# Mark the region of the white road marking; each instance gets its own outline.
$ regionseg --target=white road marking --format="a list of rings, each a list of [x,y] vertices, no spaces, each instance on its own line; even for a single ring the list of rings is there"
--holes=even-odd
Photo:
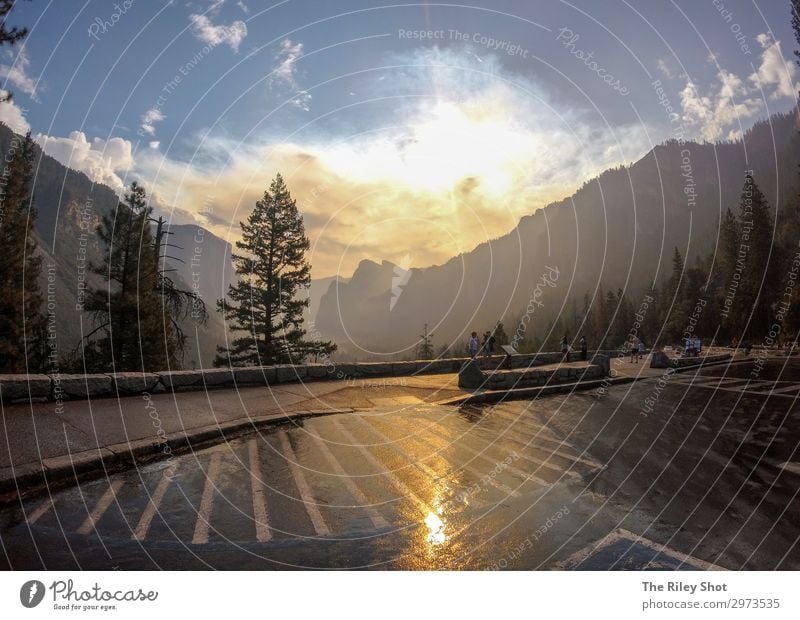
[[[591,457],[581,456],[577,454],[570,454],[562,452],[557,449],[553,450],[535,445],[541,441],[551,442],[561,448],[566,448],[570,450],[575,450],[574,447],[565,441],[543,435],[541,432],[544,427],[538,426],[522,418],[517,418],[513,417],[509,414],[501,414],[495,410],[495,415],[502,420],[514,425],[510,429],[520,437],[526,440],[523,443],[531,447],[547,450],[552,454],[570,460],[582,463],[593,468],[602,468],[606,466]],[[526,436],[516,429],[521,426],[530,431],[536,433],[534,443],[530,443],[530,437]],[[504,433],[508,434],[508,429]]]
[[[780,468],[788,472],[795,474],[800,474],[800,462],[792,462],[788,461],[790,462],[785,462],[780,464]]]
[[[389,447],[400,453],[407,461],[433,479],[439,479],[447,476],[440,474],[425,463],[425,459],[421,459],[413,457],[401,446],[397,440],[390,439],[372,424],[362,417],[358,417],[357,419],[379,437]]]
[[[457,464],[456,467],[469,472],[479,480],[484,480],[494,487],[505,493],[514,497],[519,497],[520,493],[512,489],[506,485],[498,481],[493,477],[489,477],[487,473],[483,472],[476,467],[466,464]],[[440,450],[440,447],[428,440],[416,434],[415,439],[427,445],[436,450]],[[542,482],[532,476],[530,479],[541,483],[547,485],[547,483]],[[440,436],[426,428],[427,432],[438,437]],[[473,451],[475,455],[480,457],[482,456]],[[462,446],[469,451],[470,447]],[[528,479],[527,474],[522,477]]]
[[[152,521],[159,508],[160,504],[170,485],[172,479],[170,473],[173,469],[167,468],[164,472],[142,515],[132,536],[133,539],[141,541],[145,539]]]
[[[701,570],[727,571],[724,567],[719,566],[659,544],[651,540],[642,537],[623,529],[620,529],[610,533],[598,542],[592,543],[552,566],[551,570],[561,570],[576,567],[596,552],[620,540],[626,540],[632,543],[644,546],[655,551],[659,554]]]
[[[354,481],[347,473],[323,440],[319,437],[315,435],[310,435],[330,465],[332,469],[347,488],[351,495],[367,513],[374,526],[378,528],[388,527],[388,523],[370,504],[368,499]]]
[[[28,524],[33,524],[47,512],[53,507],[53,499],[48,497],[33,510],[27,518],[26,520]]]
[[[194,532],[192,540],[192,544],[204,544],[208,542],[209,536],[210,519],[213,507],[214,492],[222,456],[222,452],[214,452],[211,457],[206,476],[203,493],[200,506],[197,514],[197,518]]]
[[[100,499],[92,512],[86,518],[78,530],[78,533],[82,535],[88,535],[95,527],[97,523],[111,504],[120,488],[124,485],[124,481],[119,479],[113,481],[107,490]]]
[[[288,436],[285,431],[279,431],[278,436],[282,449],[306,510],[311,520],[316,532],[318,536],[329,535],[330,531],[321,514],[314,498],[311,490],[307,483],[300,467],[297,463],[297,458],[291,446]]]
[[[332,422],[352,446],[357,448],[368,461],[379,471],[381,471],[402,494],[410,498],[415,502],[425,515],[429,515],[433,511],[428,503],[419,498],[397,475],[390,471],[343,426],[340,421],[332,418]]]
[[[256,532],[256,539],[260,542],[265,542],[271,539],[272,535],[268,521],[268,515],[266,503],[265,484],[263,480],[258,450],[257,438],[252,438],[249,443],[249,466],[251,477],[251,483],[253,510]]]
[[[505,464],[502,468],[513,473],[524,480],[530,480],[546,487],[552,486],[552,484],[509,464]],[[580,475],[570,470],[565,471],[556,466],[544,463],[538,459],[514,452],[519,457],[527,460],[537,465],[548,467],[555,470],[556,473],[563,474],[573,477],[580,477]],[[464,443],[459,443],[458,446],[467,450],[491,462],[494,460],[488,455],[472,448]],[[484,443],[484,449],[493,445],[482,439],[476,437],[475,439]],[[505,460],[512,455],[508,454],[504,459],[495,462],[495,467],[505,463]],[[442,434],[434,433],[440,436]]]

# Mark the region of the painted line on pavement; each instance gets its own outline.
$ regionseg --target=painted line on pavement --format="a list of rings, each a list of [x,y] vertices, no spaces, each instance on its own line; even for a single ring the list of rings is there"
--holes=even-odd
[[[210,521],[213,505],[214,492],[222,456],[222,452],[214,452],[211,457],[207,472],[200,506],[197,514],[197,518],[194,532],[192,540],[192,544],[204,544],[208,542],[209,538],[209,533]]]
[[[97,523],[109,507],[114,500],[117,493],[124,483],[124,481],[119,479],[113,481],[107,490],[100,499],[92,512],[88,515],[83,523],[78,530],[78,533],[82,535],[88,535],[95,527]]]
[[[33,524],[47,512],[53,507],[53,502],[52,498],[48,497],[36,507],[26,519],[28,524]]]
[[[405,496],[409,497],[422,511],[426,515],[433,512],[429,504],[420,498],[393,472],[387,469],[385,465],[382,463],[343,426],[340,421],[336,419],[332,419],[333,424],[339,431],[345,437],[352,447],[356,447],[369,462],[379,471],[388,478],[395,487]]]
[[[279,440],[284,454],[306,510],[311,520],[316,532],[320,536],[329,535],[330,531],[317,505],[310,488],[298,464],[297,458],[291,446],[287,433],[281,430],[278,434]]]
[[[269,526],[266,502],[265,485],[263,480],[258,450],[257,437],[250,440],[248,448],[249,454],[249,464],[251,483],[253,510],[256,532],[256,539],[260,542],[266,542],[272,538],[272,534]]]
[[[351,495],[367,513],[374,526],[378,528],[383,528],[389,526],[388,522],[384,519],[370,503],[368,499],[344,468],[323,440],[316,435],[310,434],[319,449],[330,465],[332,469],[347,488]]]
[[[133,533],[132,538],[139,541],[145,540],[148,531],[152,521],[159,508],[160,504],[168,489],[172,480],[169,474],[172,468],[167,468],[164,472],[153,494],[148,499],[148,503]]]

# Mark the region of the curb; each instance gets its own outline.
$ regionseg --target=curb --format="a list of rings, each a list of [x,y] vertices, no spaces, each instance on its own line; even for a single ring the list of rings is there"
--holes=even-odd
[[[636,381],[637,377],[619,377],[613,378],[608,377],[601,379],[596,379],[571,383],[560,383],[555,385],[487,391],[439,401],[433,404],[444,406],[456,406],[480,404],[491,404],[511,400],[527,399],[574,391],[583,391],[613,385],[628,383]]]
[[[163,460],[198,449],[207,448],[260,429],[314,417],[353,412],[353,409],[324,409],[275,414],[237,420],[218,425],[199,427],[188,432],[174,432],[160,439],[151,437],[46,459],[36,462],[0,468],[0,506],[12,504],[22,499],[29,499],[83,481],[101,478],[109,474],[124,471],[132,467]]]
[[[602,388],[645,380],[658,379],[661,375],[655,376],[630,376],[608,377],[570,383],[561,383],[548,386],[543,386],[486,391],[439,401],[433,404],[444,406],[456,406],[490,404],[512,400],[521,400],[568,392],[589,390],[598,387]],[[680,367],[671,367],[662,369],[665,375],[668,371],[677,373],[726,364],[731,365],[746,362],[752,362],[755,358],[749,357],[737,360],[732,358]]]

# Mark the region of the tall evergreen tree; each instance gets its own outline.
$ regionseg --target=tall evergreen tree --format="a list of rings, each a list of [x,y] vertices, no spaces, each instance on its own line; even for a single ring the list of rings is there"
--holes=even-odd
[[[34,235],[34,225],[36,214],[33,204],[33,173],[34,145],[29,133],[23,138],[15,137],[7,157],[8,162],[0,179],[0,246],[3,250],[0,259],[0,372],[24,373],[44,371],[46,354],[42,346],[45,338],[45,318],[42,312],[42,297],[38,283],[41,266],[41,257],[36,255],[37,244]]]
[[[134,181],[128,193],[114,212],[104,215],[98,230],[98,236],[105,245],[105,252],[101,264],[93,266],[93,270],[107,279],[107,288],[88,290],[85,309],[95,315],[98,325],[86,338],[87,343],[84,349],[85,363],[90,368],[120,371],[143,371],[160,370],[177,366],[177,342],[173,324],[159,294],[159,274],[157,254],[149,220],[151,209],[147,204],[144,189]]]
[[[308,295],[299,295],[300,291],[310,286],[310,266],[304,255],[310,246],[301,216],[282,177],[278,174],[246,221],[241,223],[242,239],[235,244],[241,252],[232,255],[239,281],[229,286],[228,299],[218,300],[218,309],[230,323],[230,329],[246,334],[233,340],[227,349],[220,348],[214,364],[220,366],[265,365],[302,362],[306,357],[322,352],[327,355],[336,348],[331,342],[312,342],[304,339],[303,310],[309,303]]]
[[[774,232],[774,221],[769,203],[751,176],[746,175],[740,202],[739,227],[742,251],[746,251],[742,276],[737,295],[741,297],[741,309],[743,321],[741,334],[744,339],[760,338],[769,331],[778,283],[778,255],[773,257]]]
[[[16,26],[9,28],[7,26],[7,21],[10,13],[14,7],[16,0],[0,0],[0,46],[8,44],[12,46],[21,40],[27,35],[28,30],[25,26],[21,28]],[[0,97],[0,103],[8,102],[14,97],[12,93],[7,92]]]

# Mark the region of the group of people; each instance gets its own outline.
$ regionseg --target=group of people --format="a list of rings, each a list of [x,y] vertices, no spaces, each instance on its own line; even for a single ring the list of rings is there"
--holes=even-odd
[[[571,348],[568,337],[566,334],[561,342],[562,361],[566,362],[570,361],[569,355]],[[582,335],[579,342],[580,350],[580,357],[581,361],[587,361],[587,342],[586,337]]]
[[[471,358],[476,358],[482,353],[484,357],[490,357],[495,353],[496,339],[492,331],[486,331],[483,335],[482,343],[479,339],[478,332],[473,331],[468,342],[468,351]]]

